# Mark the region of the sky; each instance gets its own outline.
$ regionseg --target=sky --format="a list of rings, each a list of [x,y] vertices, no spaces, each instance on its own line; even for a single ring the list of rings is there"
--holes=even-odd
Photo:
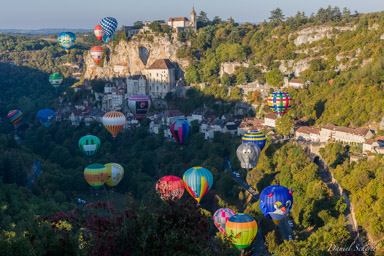
[[[130,25],[135,21],[139,20],[146,21],[157,20],[161,19],[166,20],[170,17],[177,17],[184,16],[189,17],[193,5],[197,13],[203,11],[207,13],[211,20],[214,16],[218,16],[225,20],[232,16],[236,22],[261,22],[270,16],[270,11],[278,7],[282,9],[286,17],[295,15],[298,10],[303,11],[308,15],[322,7],[325,8],[329,5],[334,6],[338,6],[341,10],[345,7],[349,8],[352,13],[356,10],[360,13],[375,12],[384,10],[384,0],[220,0],[125,0],[32,0],[0,0],[1,5],[0,12],[0,29],[30,29],[53,28],[81,28],[90,29],[97,25],[103,17],[111,16],[116,18],[119,23],[119,27],[122,25]]]

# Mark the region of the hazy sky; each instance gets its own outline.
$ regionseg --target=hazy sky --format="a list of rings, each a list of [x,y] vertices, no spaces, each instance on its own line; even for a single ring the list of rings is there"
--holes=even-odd
[[[316,11],[321,7],[325,8],[329,5],[349,8],[353,12],[356,10],[361,13],[380,11],[384,10],[384,0],[262,0],[173,0],[64,0],[0,0],[0,29],[17,29],[60,28],[92,28],[98,23],[100,19],[106,16],[111,16],[116,18],[119,22],[119,26],[132,24],[135,20],[151,20],[162,19],[166,20],[170,17],[189,16],[193,4],[198,14],[202,10],[206,12],[209,18],[216,16],[226,19],[232,16],[237,22],[258,22],[262,21],[270,16],[270,11],[278,7],[282,9],[286,17],[294,15],[299,10],[304,11],[308,15]]]

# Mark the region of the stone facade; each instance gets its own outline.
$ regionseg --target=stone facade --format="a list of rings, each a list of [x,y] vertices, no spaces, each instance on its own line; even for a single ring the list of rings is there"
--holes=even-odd
[[[333,139],[331,140],[338,141],[344,143],[351,144],[355,143],[356,144],[362,144],[364,143],[366,139],[370,139],[373,135],[373,134],[369,129],[363,128],[353,128],[341,127],[330,124],[327,124],[327,125],[321,128],[320,135],[320,142],[328,142],[326,141]]]
[[[276,122],[277,116],[273,113],[269,113],[264,116],[264,125],[267,126],[274,128],[275,128],[276,124]]]
[[[148,94],[152,98],[164,98],[167,93],[174,91],[176,83],[175,78],[175,69],[173,65],[169,59],[161,59],[156,61],[145,71],[146,75],[148,84]]]
[[[190,20],[187,19],[189,18],[183,17],[168,18],[168,26],[174,31],[178,32],[182,30],[192,30],[196,32],[197,30],[197,24],[196,13],[194,9],[193,7],[191,14],[190,15]]]
[[[320,142],[320,129],[317,129],[312,127],[304,126],[303,126],[298,129],[297,129],[295,133],[295,137],[297,140],[304,139],[307,141],[318,142]]]

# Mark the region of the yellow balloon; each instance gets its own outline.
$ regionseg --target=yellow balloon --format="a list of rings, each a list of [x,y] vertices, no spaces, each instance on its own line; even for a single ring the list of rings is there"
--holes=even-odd
[[[122,179],[124,175],[124,169],[120,164],[114,163],[108,163],[104,165],[107,169],[108,175],[108,179],[106,180],[106,184],[109,186],[116,186]]]

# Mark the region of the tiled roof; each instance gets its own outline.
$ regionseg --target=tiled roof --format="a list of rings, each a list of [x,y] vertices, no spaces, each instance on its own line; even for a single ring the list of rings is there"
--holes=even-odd
[[[265,120],[266,118],[269,119],[276,120],[277,118],[277,116],[273,113],[269,113],[265,115],[264,118]]]
[[[318,134],[320,133],[320,129],[315,128],[307,126],[301,126],[298,130],[297,128],[297,132],[309,134]]]
[[[297,79],[292,79],[288,82],[291,83],[298,83],[303,84],[303,82],[301,80]]]
[[[169,18],[168,22],[177,21],[187,21],[189,20],[185,17],[176,17],[174,18]]]
[[[370,130],[366,128],[355,128],[341,127],[330,124],[328,124],[324,126],[323,129],[326,129],[340,132],[352,134],[360,136],[366,136]]]
[[[153,63],[152,64],[148,69],[174,69],[174,67],[172,63],[169,59],[159,59],[157,60]]]

